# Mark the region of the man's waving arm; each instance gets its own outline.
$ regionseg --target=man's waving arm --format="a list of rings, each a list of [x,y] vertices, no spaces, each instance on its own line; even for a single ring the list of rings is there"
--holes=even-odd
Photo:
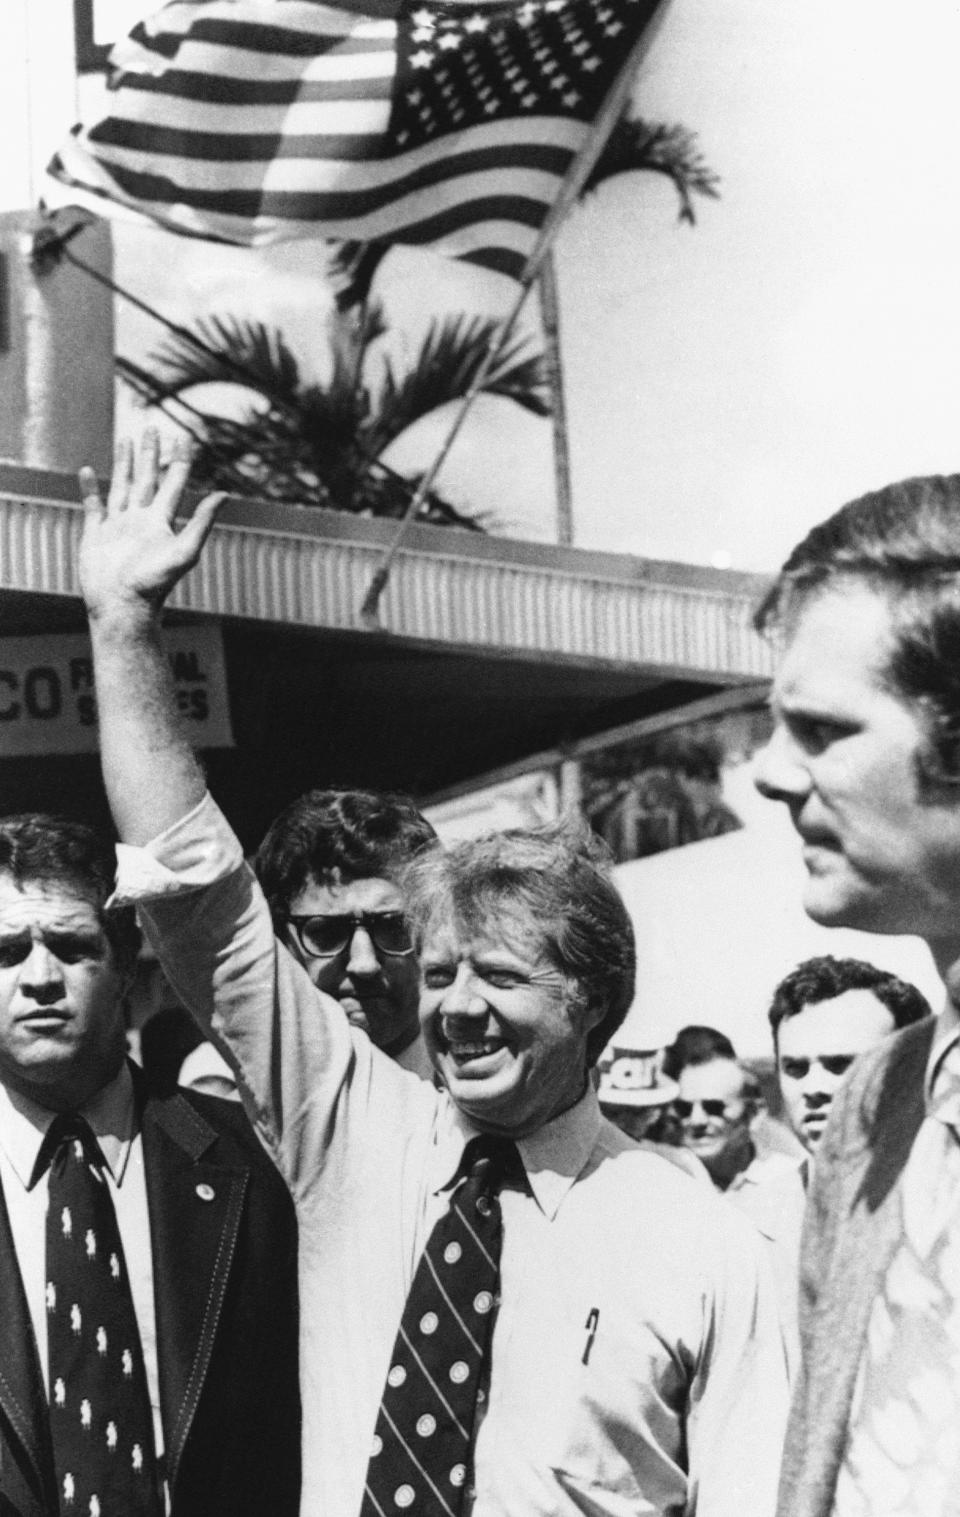
[[[147,433],[135,457],[128,441],[118,446],[110,492],[104,504],[93,471],[84,468],[79,479],[86,514],[78,567],[93,647],[104,781],[117,829],[123,842],[142,846],[196,806],[205,793],[205,781],[181,723],[161,639],[160,618],[165,597],[197,561],[223,496],[206,496],[186,523],[178,527],[175,518],[189,475],[189,458],[177,455],[164,472],[159,469],[157,434]]]
[[[119,449],[115,476],[105,504],[90,470],[80,476],[86,514],[80,569],[93,646],[105,785],[122,842],[119,894],[138,903],[147,935],[176,993],[234,1067],[248,1114],[278,1163],[296,1198],[316,1183],[333,1148],[361,1153],[367,1147],[370,1103],[379,1111],[391,1140],[402,1110],[411,1102],[432,1104],[433,1090],[377,1052],[363,1033],[353,1033],[341,1007],[316,989],[299,963],[275,940],[270,912],[229,825],[206,792],[204,777],[181,724],[161,639],[160,614],[165,597],[196,562],[214,523],[219,497],[207,497],[183,526],[175,518],[190,471],[185,456],[159,470],[155,437],[148,436],[135,459],[127,446]]]

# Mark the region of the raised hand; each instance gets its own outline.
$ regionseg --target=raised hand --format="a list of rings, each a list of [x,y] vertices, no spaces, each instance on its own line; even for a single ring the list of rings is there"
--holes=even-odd
[[[176,583],[196,564],[224,497],[223,492],[205,496],[187,522],[177,527],[175,517],[190,474],[190,456],[186,450],[178,451],[164,471],[159,466],[159,438],[154,430],[147,430],[136,453],[129,439],[120,442],[116,450],[113,476],[106,504],[102,501],[96,476],[90,468],[81,469],[79,478],[85,518],[78,565],[80,582],[89,617],[94,620],[116,613],[146,612],[154,615]]]

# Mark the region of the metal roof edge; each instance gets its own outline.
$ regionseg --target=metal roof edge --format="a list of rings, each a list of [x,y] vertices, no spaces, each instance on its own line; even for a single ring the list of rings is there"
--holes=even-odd
[[[648,579],[667,584],[683,584],[689,588],[752,597],[759,601],[772,576],[628,554],[508,537],[462,528],[417,523],[406,529],[403,551],[483,561],[522,565],[629,582]],[[329,541],[344,541],[386,548],[393,539],[398,521],[309,507],[231,496],[223,503],[218,522],[251,533],[280,534]],[[68,472],[33,468],[0,457],[0,493],[21,495],[67,505],[79,505],[76,476]],[[198,492],[189,492],[187,501],[200,499]]]
[[[449,648],[513,650],[522,656],[542,656],[657,669],[671,675],[732,681],[762,679],[771,673],[771,651],[752,628],[752,612],[765,582],[758,576],[483,536],[461,528],[413,527],[396,559],[379,607],[385,636]],[[359,608],[397,523],[337,513],[230,498],[222,510],[215,533],[199,564],[176,589],[169,604],[179,610],[337,631],[359,631]],[[0,462],[0,585],[11,590],[54,595],[77,595],[75,560],[82,513],[73,476]]]

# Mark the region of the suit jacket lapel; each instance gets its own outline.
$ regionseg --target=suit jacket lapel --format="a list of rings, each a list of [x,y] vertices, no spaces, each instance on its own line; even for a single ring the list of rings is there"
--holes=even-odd
[[[0,1306],[0,1321],[3,1325],[3,1353],[0,1357],[0,1406],[25,1452],[36,1479],[37,1490],[41,1500],[49,1493],[49,1483],[52,1478],[52,1458],[49,1441],[48,1407],[43,1375],[15,1248],[3,1191],[0,1186]]]
[[[928,1036],[920,1036],[901,1046],[899,1057],[886,1063],[872,1112],[852,1144],[852,1160],[845,1189],[847,1205],[838,1254],[838,1279],[844,1279],[849,1292],[846,1303],[848,1344],[855,1329],[858,1335],[858,1358],[878,1283],[886,1270],[901,1234],[902,1177],[916,1136],[925,1115],[924,1076],[934,1025],[931,1017]],[[841,1296],[834,1297],[842,1311]]]
[[[141,1117],[151,1232],[161,1400],[167,1476],[171,1489],[207,1372],[232,1261],[249,1177],[249,1167],[216,1165],[205,1156],[219,1135],[189,1103],[179,1094],[165,1101],[146,1101]]]
[[[857,1110],[845,1130],[844,1168],[833,1193],[835,1210],[830,1223],[836,1230],[836,1242],[817,1327],[814,1361],[808,1365],[810,1426],[825,1464],[825,1489],[832,1491],[843,1448],[867,1327],[875,1297],[901,1234],[902,1175],[919,1127],[925,1116],[924,1075],[934,1028],[933,1020],[895,1050],[897,1056],[886,1062],[876,1096]]]

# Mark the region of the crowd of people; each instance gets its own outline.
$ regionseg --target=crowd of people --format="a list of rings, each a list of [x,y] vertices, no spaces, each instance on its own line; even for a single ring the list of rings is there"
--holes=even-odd
[[[165,597],[200,556],[219,507],[213,496],[178,521],[190,461],[160,467],[155,437],[120,448],[107,502],[86,470],[80,567],[94,656],[104,781],[120,841],[116,849],[81,823],[38,814],[0,820],[0,1334],[0,1513],[22,1517],[386,1517],[406,1512],[434,1517],[944,1517],[960,1509],[960,1014],[960,809],[956,738],[960,719],[960,479],[910,481],[846,506],[793,551],[759,614],[780,645],[772,740],[760,763],[761,790],[787,806],[804,848],[807,912],[821,924],[924,936],[946,984],[946,1007],[935,1016],[917,990],[871,964],[830,954],[788,967],[770,1002],[772,1088],[716,1028],[694,1024],[649,1049],[618,1042],[634,992],[635,936],[600,840],[577,820],[444,846],[404,796],[319,789],[293,802],[270,828],[250,867],[178,719],[160,624]],[[123,1006],[143,931],[196,1029],[144,1040],[143,1069],[127,1058]]]

